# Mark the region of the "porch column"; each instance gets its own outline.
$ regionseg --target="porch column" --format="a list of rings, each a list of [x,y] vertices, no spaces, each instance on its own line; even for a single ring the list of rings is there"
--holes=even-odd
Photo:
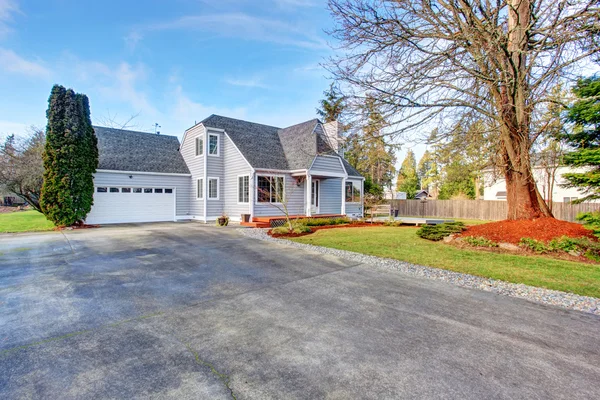
[[[256,174],[254,171],[250,174],[249,181],[249,203],[250,207],[249,209],[250,217],[250,221],[252,221],[254,217],[255,200],[256,178],[255,180]]]
[[[312,188],[312,176],[308,173],[307,172],[306,179],[306,195],[307,193],[306,200],[306,216],[309,217],[311,216],[311,208]]]
[[[344,215],[346,214],[345,187],[346,182],[346,178],[342,178],[341,191],[341,214]]]

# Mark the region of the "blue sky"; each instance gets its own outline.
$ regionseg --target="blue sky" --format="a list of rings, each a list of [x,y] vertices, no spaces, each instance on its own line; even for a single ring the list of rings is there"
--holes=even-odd
[[[0,0],[0,136],[10,133],[23,133],[28,125],[44,126],[48,95],[53,84],[58,83],[89,96],[94,124],[111,117],[122,121],[139,112],[134,122],[136,129],[151,131],[155,123],[159,123],[163,134],[182,136],[184,129],[213,113],[280,126],[288,126],[314,117],[318,101],[328,85],[327,72],[319,65],[331,52],[325,31],[332,23],[324,0],[275,0],[253,1],[231,0],[112,1],[50,0],[42,1]]]

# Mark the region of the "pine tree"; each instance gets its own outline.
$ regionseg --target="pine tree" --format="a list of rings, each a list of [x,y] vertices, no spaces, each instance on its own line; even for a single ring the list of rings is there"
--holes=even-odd
[[[436,191],[438,185],[439,179],[439,169],[438,164],[435,159],[433,154],[427,149],[418,163],[417,173],[420,184],[421,190],[427,190],[429,194]]]
[[[572,133],[564,135],[566,142],[576,150],[565,155],[564,164],[572,167],[584,167],[588,171],[579,173],[567,173],[562,175],[567,181],[566,187],[575,187],[582,190],[585,196],[577,200],[577,203],[590,200],[600,199],[600,76],[593,77],[579,80],[572,91],[578,99],[569,109],[567,115],[567,121],[573,124]]]
[[[93,176],[98,164],[97,140],[90,119],[89,102],[85,95],[77,94],[71,89],[66,89],[59,85],[55,85],[51,92],[47,114],[46,144],[43,156],[44,166],[44,181],[41,194],[40,205],[46,217],[57,226],[69,226],[83,221],[91,209],[93,202]]]
[[[325,122],[339,121],[342,117],[342,114],[346,108],[345,99],[336,86],[332,82],[329,89],[323,92],[324,99],[320,100],[320,108],[317,108],[317,115]]]
[[[408,199],[413,199],[419,189],[420,185],[417,173],[416,159],[413,151],[409,150],[400,168],[397,180],[397,191],[406,193]]]

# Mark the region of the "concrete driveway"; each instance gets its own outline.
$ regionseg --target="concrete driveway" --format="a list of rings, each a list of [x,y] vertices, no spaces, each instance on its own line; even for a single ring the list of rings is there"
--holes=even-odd
[[[234,229],[221,229],[190,223],[110,227],[61,233],[0,236],[0,398],[103,398],[250,399],[541,398],[600,398],[600,318],[415,277],[243,237]]]

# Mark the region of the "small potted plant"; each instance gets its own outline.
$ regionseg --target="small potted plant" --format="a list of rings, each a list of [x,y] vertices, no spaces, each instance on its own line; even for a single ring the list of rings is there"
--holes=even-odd
[[[220,226],[227,226],[229,222],[229,217],[227,217],[224,213],[223,215],[217,218],[217,225]]]

